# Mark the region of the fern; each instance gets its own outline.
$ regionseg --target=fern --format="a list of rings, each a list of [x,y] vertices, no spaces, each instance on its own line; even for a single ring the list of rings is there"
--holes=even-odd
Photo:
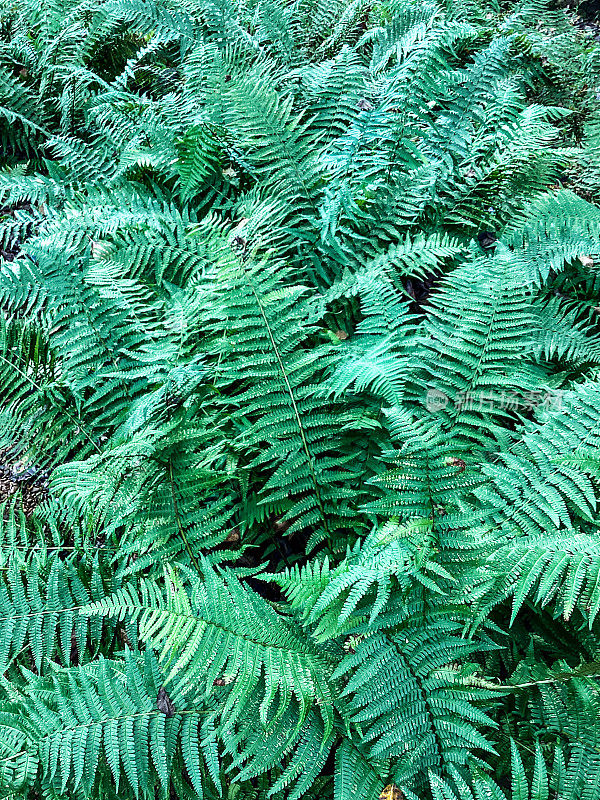
[[[217,800],[499,800],[598,799],[599,503],[599,343],[598,45],[567,12],[540,0],[439,2],[303,0],[289,4],[216,0],[32,0],[0,4],[0,796],[28,800],[75,798]]]
[[[299,724],[303,722],[312,702],[318,702],[325,726],[324,737],[330,735],[333,722],[331,707],[331,691],[327,682],[327,662],[321,664],[317,652],[295,635],[260,598],[245,589],[235,578],[219,577],[206,565],[204,571],[204,582],[192,588],[192,597],[188,597],[184,587],[175,576],[168,577],[165,589],[166,599],[157,594],[151,583],[145,582],[140,585],[141,596],[139,600],[126,588],[116,595],[87,608],[85,613],[102,613],[139,620],[139,634],[141,639],[152,644],[169,668],[166,680],[171,682],[180,673],[185,675],[185,685],[201,674],[205,683],[204,694],[209,695],[216,680],[232,684],[222,713],[228,724],[233,724],[242,706],[242,694],[253,694],[259,685],[264,683],[265,689],[260,708],[261,721],[265,724],[271,705],[279,694],[278,716],[284,713],[291,698],[295,698],[301,709]]]

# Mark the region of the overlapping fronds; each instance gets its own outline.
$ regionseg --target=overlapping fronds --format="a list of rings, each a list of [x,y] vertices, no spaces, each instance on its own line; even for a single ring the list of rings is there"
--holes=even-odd
[[[494,5],[481,0],[411,1],[134,0],[0,1],[0,797],[28,800],[507,800],[599,800],[600,434],[600,245],[598,111],[600,47],[569,13],[540,0]]]

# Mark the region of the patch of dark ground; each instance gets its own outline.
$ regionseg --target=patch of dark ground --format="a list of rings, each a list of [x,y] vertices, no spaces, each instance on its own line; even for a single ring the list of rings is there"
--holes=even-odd
[[[16,455],[8,449],[0,449],[0,503],[13,499],[16,494],[26,516],[30,516],[34,509],[48,497],[48,475],[22,463]]]

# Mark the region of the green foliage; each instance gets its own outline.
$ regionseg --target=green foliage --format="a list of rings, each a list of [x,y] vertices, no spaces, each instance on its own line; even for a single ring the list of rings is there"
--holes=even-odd
[[[540,0],[498,4],[480,2],[201,0],[28,0],[23,4],[0,2],[0,798],[175,800],[573,800],[600,800],[600,456],[600,225],[599,118],[600,48],[567,12]]]

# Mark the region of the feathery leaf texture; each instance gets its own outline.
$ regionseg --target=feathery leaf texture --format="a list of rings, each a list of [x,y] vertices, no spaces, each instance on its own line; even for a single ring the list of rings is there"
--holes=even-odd
[[[600,45],[569,11],[547,0],[447,0],[298,0],[292,3],[221,0],[0,0],[0,797],[27,800],[535,800],[600,800],[600,455],[600,97]]]

